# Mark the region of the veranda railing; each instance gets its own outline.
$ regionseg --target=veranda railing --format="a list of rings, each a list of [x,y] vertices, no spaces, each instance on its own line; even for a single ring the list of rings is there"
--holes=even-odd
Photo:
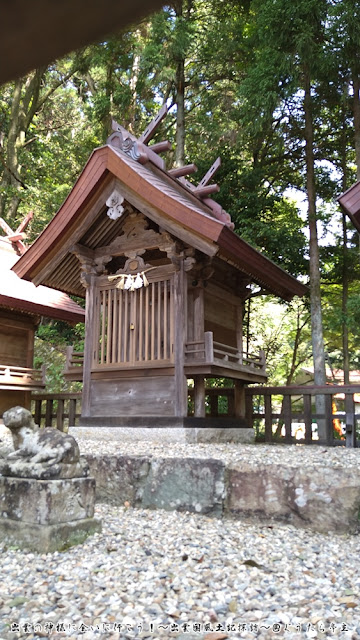
[[[33,393],[31,397],[31,410],[34,417],[35,423],[42,427],[55,427],[61,431],[66,431],[71,426],[76,426],[81,413],[81,393],[59,393],[61,394],[45,393],[37,394]]]
[[[360,407],[356,407],[356,394],[360,394],[360,385],[338,385],[314,386],[248,387],[246,391],[246,414],[249,424],[254,425],[258,432],[262,429],[265,442],[275,442],[296,443],[303,442],[307,444],[315,443],[331,445],[344,444],[348,447],[356,447],[359,436]],[[325,431],[325,438],[319,439],[317,426],[320,421],[324,421]],[[316,397],[323,397],[324,411],[317,413],[316,402]]]

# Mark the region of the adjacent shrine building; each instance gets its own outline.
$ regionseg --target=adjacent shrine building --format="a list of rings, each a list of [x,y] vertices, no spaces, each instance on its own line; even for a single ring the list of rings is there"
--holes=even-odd
[[[0,217],[0,226],[6,235],[0,237],[0,396],[0,418],[5,410],[17,405],[23,406],[30,409],[31,392],[44,389],[45,384],[41,370],[33,369],[34,342],[35,332],[42,316],[71,323],[84,322],[84,310],[64,293],[41,286],[37,288],[31,283],[20,279],[11,269],[27,249],[22,240],[23,232],[33,214],[28,214],[15,232]]]
[[[192,165],[167,171],[160,155],[170,148],[168,141],[148,145],[158,123],[167,112],[165,107],[138,140],[114,122],[114,131],[105,146],[95,150],[66,200],[49,225],[13,268],[20,277],[79,296],[86,297],[86,333],[84,357],[71,360],[67,373],[70,379],[83,379],[82,424],[137,426],[216,426],[216,419],[207,419],[205,409],[205,378],[226,378],[234,381],[234,417],[228,419],[228,425],[244,426],[244,384],[265,382],[267,378],[264,355],[244,352],[242,333],[243,306],[251,283],[257,283],[263,290],[287,300],[306,291],[304,286],[250,246],[234,233],[230,216],[209,196],[219,188],[209,182],[221,162],[217,161],[197,186],[189,182],[185,177],[197,169]],[[194,380],[194,417],[188,417],[187,379]]]

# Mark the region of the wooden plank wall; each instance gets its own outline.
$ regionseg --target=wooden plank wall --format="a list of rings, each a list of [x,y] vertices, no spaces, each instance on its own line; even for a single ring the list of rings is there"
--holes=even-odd
[[[110,380],[91,380],[91,416],[95,417],[134,416],[174,416],[174,405],[175,387],[174,376],[153,376],[145,377]]]

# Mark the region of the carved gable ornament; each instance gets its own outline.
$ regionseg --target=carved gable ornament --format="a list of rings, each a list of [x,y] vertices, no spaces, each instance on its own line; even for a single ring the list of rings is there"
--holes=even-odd
[[[169,252],[173,249],[175,242],[173,238],[166,232],[162,230],[158,231],[149,228],[149,222],[142,213],[131,212],[125,220],[121,230],[121,234],[112,241],[108,246],[99,248],[95,250],[95,255],[99,256],[105,253],[114,256],[124,255],[130,257],[134,251],[137,253],[141,250],[157,248],[163,251]]]
[[[122,205],[124,198],[120,191],[116,188],[109,197],[106,201],[106,205],[108,208],[107,214],[109,218],[115,221],[120,218],[123,213],[124,213],[125,209]]]

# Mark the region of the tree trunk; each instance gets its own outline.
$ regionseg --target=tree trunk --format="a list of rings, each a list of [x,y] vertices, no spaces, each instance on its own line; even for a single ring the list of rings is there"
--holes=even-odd
[[[357,180],[360,180],[360,77],[354,70],[353,73],[353,100],[353,105],[354,127],[355,148],[357,171]]]
[[[342,212],[342,297],[342,336],[343,358],[343,376],[344,384],[349,384],[350,378],[349,350],[348,335],[348,326],[347,322],[348,308],[349,277],[348,270],[348,256],[346,215]],[[343,128],[342,153],[342,191],[345,192],[347,188],[347,174],[346,151],[346,129],[345,118],[344,116]]]
[[[184,166],[185,162],[185,62],[183,58],[177,62],[176,77],[176,103],[177,107],[176,126],[176,141],[175,164],[176,167]]]
[[[304,87],[305,91],[304,100],[306,171],[306,185],[308,205],[309,243],[310,265],[310,298],[314,376],[315,385],[326,385],[325,358],[322,320],[319,253],[317,227],[316,194],[314,152],[314,133],[312,111],[310,69],[308,64],[304,66]],[[325,440],[327,435],[325,420],[318,420],[318,427],[319,439]],[[317,396],[317,413],[325,413],[325,407],[324,396]]]

